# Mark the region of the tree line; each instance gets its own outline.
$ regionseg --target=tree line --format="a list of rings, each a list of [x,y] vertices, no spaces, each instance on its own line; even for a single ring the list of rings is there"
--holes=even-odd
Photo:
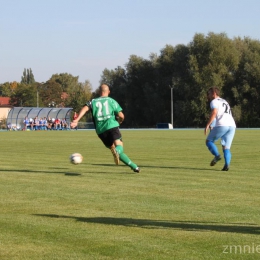
[[[167,45],[160,51],[159,55],[151,53],[148,60],[132,54],[124,67],[119,66],[113,70],[103,69],[100,81],[109,84],[111,88],[111,97],[116,99],[123,108],[126,120],[121,127],[154,127],[157,123],[170,122],[171,118],[171,87],[173,92],[173,109],[174,127],[204,127],[209,115],[209,105],[206,99],[206,93],[209,87],[216,86],[221,89],[221,96],[230,103],[233,115],[238,127],[260,127],[260,104],[259,100],[260,88],[260,41],[246,37],[242,38],[238,37],[231,39],[224,33],[216,34],[211,32],[206,35],[199,33],[195,34],[191,42],[186,45],[180,44],[175,46]],[[39,91],[41,98],[41,105],[48,106],[51,95],[57,104],[63,101],[58,99],[61,92],[67,92],[69,98],[63,103],[78,111],[86,100],[97,96],[97,92],[92,92],[90,82],[79,83],[78,78],[66,73],[53,75],[49,81],[41,84],[35,82],[28,84],[30,69],[23,76],[27,82],[21,82],[16,87],[14,83],[5,83],[0,85],[0,91],[11,98],[12,102],[23,106],[28,105],[30,89],[32,93],[31,100],[35,99],[35,91]],[[10,88],[6,93],[3,89],[4,84],[9,84]],[[34,85],[34,94],[31,90]],[[28,93],[24,95],[27,87]],[[21,88],[25,89],[19,92]]]
[[[10,105],[16,106],[27,107],[72,107],[76,111],[80,110],[84,103],[91,98],[92,94],[92,88],[90,83],[87,79],[84,83],[79,82],[78,77],[67,73],[53,74],[50,79],[45,82],[39,82],[35,81],[33,73],[31,69],[24,69],[23,75],[20,83],[14,82],[7,82],[0,85],[0,95],[3,96],[10,97]]]

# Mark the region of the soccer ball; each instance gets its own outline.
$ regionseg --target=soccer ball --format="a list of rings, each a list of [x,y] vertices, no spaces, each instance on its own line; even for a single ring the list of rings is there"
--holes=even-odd
[[[83,156],[81,154],[77,153],[73,153],[69,158],[71,163],[74,164],[80,164],[83,160]]]

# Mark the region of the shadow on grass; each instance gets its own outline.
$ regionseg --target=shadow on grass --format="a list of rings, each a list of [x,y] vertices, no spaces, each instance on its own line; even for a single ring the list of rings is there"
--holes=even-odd
[[[234,233],[251,234],[260,235],[260,226],[253,224],[238,224],[234,223],[228,224],[211,223],[207,222],[177,221],[164,221],[144,219],[123,218],[105,217],[96,217],[92,218],[80,217],[69,216],[52,214],[33,214],[36,216],[54,218],[63,218],[74,219],[81,222],[102,224],[109,225],[123,226],[130,227],[138,227],[151,229],[164,228],[169,228],[182,230],[189,231],[210,231],[223,232]]]
[[[78,176],[82,175],[81,173],[73,172],[68,172],[62,171],[64,172],[58,171],[54,171],[50,170],[50,171],[37,170],[33,170],[23,169],[25,170],[17,169],[0,169],[0,172],[12,172],[29,173],[33,173],[38,174],[36,173],[54,174],[63,174],[66,176]],[[122,164],[122,168],[124,167],[129,171],[124,171],[119,174],[137,174],[135,173],[123,165]],[[100,171],[98,172],[90,172],[88,173],[101,174],[106,174],[109,172],[105,171]],[[110,166],[119,167],[121,166],[109,165],[101,165],[104,166]],[[54,169],[65,169],[63,168],[53,168]],[[51,168],[49,168],[49,169],[53,169]]]
[[[72,172],[66,172],[54,171],[50,171],[34,170],[29,170],[13,169],[9,170],[11,169],[6,170],[4,169],[0,169],[0,172],[12,172],[29,173],[39,173],[56,174],[63,174],[67,176],[78,176],[82,174],[78,173]]]
[[[141,172],[143,168],[152,168],[157,169],[155,168],[172,169],[179,169],[190,170],[207,171],[216,171],[221,172],[221,170],[217,168],[211,168],[213,167],[207,168],[198,168],[188,167],[172,166],[153,166],[149,165],[151,166],[143,165],[137,165],[141,168]],[[97,166],[104,166],[108,167],[107,166],[111,167],[112,165],[113,167],[116,165],[112,164],[92,164],[90,165]],[[122,163],[123,164],[116,167],[124,166],[123,167],[127,166]]]

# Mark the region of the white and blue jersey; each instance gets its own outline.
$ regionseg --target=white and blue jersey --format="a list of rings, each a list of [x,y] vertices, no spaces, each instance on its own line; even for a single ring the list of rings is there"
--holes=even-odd
[[[211,101],[210,106],[211,109],[217,109],[217,114],[215,120],[215,125],[213,129],[209,134],[207,138],[208,141],[212,141],[213,142],[221,138],[221,144],[228,149],[230,149],[235,133],[236,125],[233,117],[231,111],[230,107],[227,101],[221,98],[216,98]]]
[[[216,98],[212,100],[210,104],[210,107],[213,111],[213,109],[217,109],[216,122],[214,127],[221,126],[229,126],[236,127],[236,125],[232,115],[230,107],[227,101],[221,98]]]

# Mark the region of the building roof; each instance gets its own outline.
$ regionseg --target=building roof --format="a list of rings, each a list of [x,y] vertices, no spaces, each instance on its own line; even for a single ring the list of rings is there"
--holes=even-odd
[[[9,101],[10,101],[10,97],[0,97],[0,106],[10,106]]]

